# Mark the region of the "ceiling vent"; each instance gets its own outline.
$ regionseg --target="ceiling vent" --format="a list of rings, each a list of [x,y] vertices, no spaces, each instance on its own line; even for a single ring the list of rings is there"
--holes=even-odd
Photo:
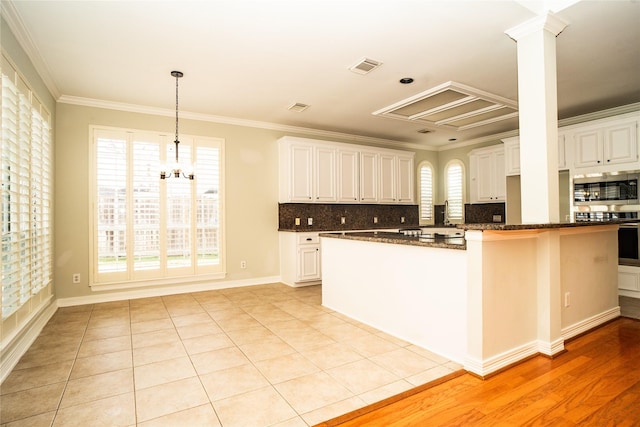
[[[349,68],[349,70],[359,74],[367,74],[382,65],[382,62],[381,62],[366,58],[364,58],[354,65]]]
[[[309,105],[301,103],[295,103],[288,107],[288,110],[296,112],[302,112],[309,108]]]
[[[457,83],[450,81],[384,108],[372,113],[374,115],[421,123],[431,126],[442,127],[459,131],[481,126],[518,116],[517,102]]]

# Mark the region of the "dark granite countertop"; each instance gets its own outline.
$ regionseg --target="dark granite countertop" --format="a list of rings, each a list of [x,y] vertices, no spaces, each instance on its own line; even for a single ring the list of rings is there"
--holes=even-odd
[[[624,223],[630,221],[626,220],[626,221],[592,222],[560,223],[538,224],[504,224],[500,223],[460,224],[456,227],[465,230],[496,231],[525,230],[545,229],[562,228],[569,228],[593,226],[612,225]]]
[[[374,242],[396,244],[416,246],[441,248],[462,250],[466,250],[466,240],[462,237],[448,237],[435,235],[407,236],[401,233],[378,231],[370,231],[368,232],[353,232],[345,233],[341,232],[335,233],[321,233],[320,236],[325,237]]]

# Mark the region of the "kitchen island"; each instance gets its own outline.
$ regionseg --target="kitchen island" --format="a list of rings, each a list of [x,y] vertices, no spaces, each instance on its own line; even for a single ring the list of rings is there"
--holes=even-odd
[[[465,238],[444,238],[428,241],[418,236],[405,236],[398,233],[321,233],[322,247],[323,305],[399,338],[427,349],[464,365],[466,370],[483,377],[535,354],[556,355],[564,350],[564,340],[590,329],[619,315],[617,292],[617,224],[588,224],[524,225],[480,224],[459,226]]]

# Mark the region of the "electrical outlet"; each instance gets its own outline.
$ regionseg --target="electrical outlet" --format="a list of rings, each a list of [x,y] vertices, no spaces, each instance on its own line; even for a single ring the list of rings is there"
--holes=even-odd
[[[296,226],[300,226],[301,223],[300,218],[295,218],[295,224]]]
[[[346,223],[346,219],[345,217],[341,217],[340,223],[343,225]]]
[[[308,226],[312,226],[313,224],[313,218],[309,217],[311,218],[307,218],[307,222]]]
[[[240,268],[242,269],[246,269],[247,265],[246,266],[246,261],[242,260],[240,263]]]
[[[401,222],[400,220],[401,223],[405,223],[405,218],[403,215],[401,218]]]
[[[373,218],[373,223],[376,224],[378,223],[378,218],[379,217],[375,216]]]
[[[570,305],[570,292],[566,292],[564,296],[564,307],[569,307]]]
[[[79,284],[81,280],[81,276],[80,273],[74,273],[72,277],[72,282],[75,284]]]

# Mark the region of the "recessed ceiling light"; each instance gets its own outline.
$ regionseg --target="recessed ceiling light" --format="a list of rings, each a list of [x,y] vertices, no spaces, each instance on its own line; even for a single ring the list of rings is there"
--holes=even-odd
[[[417,131],[418,133],[425,134],[432,132],[432,130],[428,129],[421,129]]]
[[[398,81],[402,84],[410,84],[414,82],[414,79],[409,77],[404,77],[406,78],[402,78]]]
[[[451,138],[447,141],[452,142],[458,141],[457,140],[457,138]]]

